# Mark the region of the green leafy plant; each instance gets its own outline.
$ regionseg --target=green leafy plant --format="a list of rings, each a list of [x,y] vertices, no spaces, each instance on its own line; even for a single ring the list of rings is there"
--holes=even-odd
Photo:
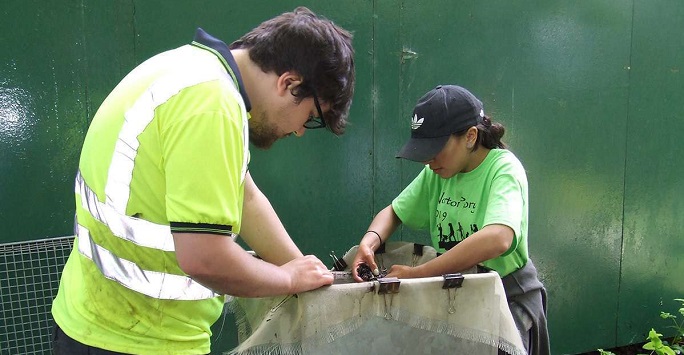
[[[652,328],[649,332],[648,337],[645,339],[648,341],[642,348],[651,352],[648,355],[684,355],[684,299],[673,299],[676,301],[681,303],[682,307],[679,308],[678,313],[682,316],[682,320],[678,320],[676,315],[661,311],[660,317],[663,319],[672,321],[673,325],[667,327],[675,329],[675,333],[670,344],[667,340],[660,339],[663,335]],[[598,349],[600,355],[616,355],[613,353],[602,349]],[[645,355],[647,354],[637,354],[640,355]]]
[[[682,306],[678,311],[683,317],[681,321],[678,321],[677,316],[671,314],[666,312],[661,312],[660,317],[666,320],[671,320],[674,324],[668,327],[675,329],[675,335],[673,336],[671,344],[666,341],[661,339],[662,335],[654,330],[653,328],[649,331],[648,342],[642,346],[646,350],[651,350],[650,354],[665,355],[671,355],[684,354],[684,299],[674,299],[682,304]]]
[[[667,345],[667,341],[664,341],[659,338],[663,335],[658,333],[652,328],[649,332],[648,338],[649,342],[643,345],[643,348],[647,350],[651,350],[651,354],[655,353],[659,355],[676,355],[675,351]]]

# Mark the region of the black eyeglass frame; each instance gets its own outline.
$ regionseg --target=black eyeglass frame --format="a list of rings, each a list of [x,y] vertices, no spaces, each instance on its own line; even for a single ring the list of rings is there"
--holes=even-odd
[[[315,117],[311,114],[308,119],[304,124],[304,128],[311,129],[326,128],[326,125],[317,95],[314,90],[312,94],[315,106],[317,110],[319,116]]]

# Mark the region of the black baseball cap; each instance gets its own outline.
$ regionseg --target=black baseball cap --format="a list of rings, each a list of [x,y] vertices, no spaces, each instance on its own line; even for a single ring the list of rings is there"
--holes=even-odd
[[[439,85],[420,98],[415,106],[411,120],[411,136],[407,143],[397,153],[396,158],[402,158],[418,162],[427,162],[440,152],[452,134],[461,132],[482,122],[484,115],[482,102],[466,89],[455,85]]]

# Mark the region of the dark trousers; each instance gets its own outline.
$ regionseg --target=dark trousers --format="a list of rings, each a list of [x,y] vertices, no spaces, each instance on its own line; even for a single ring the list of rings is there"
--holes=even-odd
[[[52,345],[53,355],[125,355],[125,354],[92,347],[81,343],[67,336],[58,325],[55,325],[52,338]]]
[[[110,351],[86,345],[75,340],[66,335],[56,323],[53,330],[52,345],[53,355],[128,355],[128,354]]]

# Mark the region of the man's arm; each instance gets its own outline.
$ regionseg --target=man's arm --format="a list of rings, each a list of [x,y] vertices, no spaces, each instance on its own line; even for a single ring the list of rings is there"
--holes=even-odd
[[[173,233],[177,259],[181,269],[193,279],[218,293],[242,297],[263,297],[299,293],[333,283],[333,275],[319,259],[311,255],[298,257],[280,266],[277,266],[256,258],[249,254],[229,237],[210,234],[190,233]]]
[[[244,198],[240,236],[258,256],[267,261],[276,265],[282,265],[293,259],[303,255],[288,234],[269,201],[256,185],[248,171],[245,181]]]

